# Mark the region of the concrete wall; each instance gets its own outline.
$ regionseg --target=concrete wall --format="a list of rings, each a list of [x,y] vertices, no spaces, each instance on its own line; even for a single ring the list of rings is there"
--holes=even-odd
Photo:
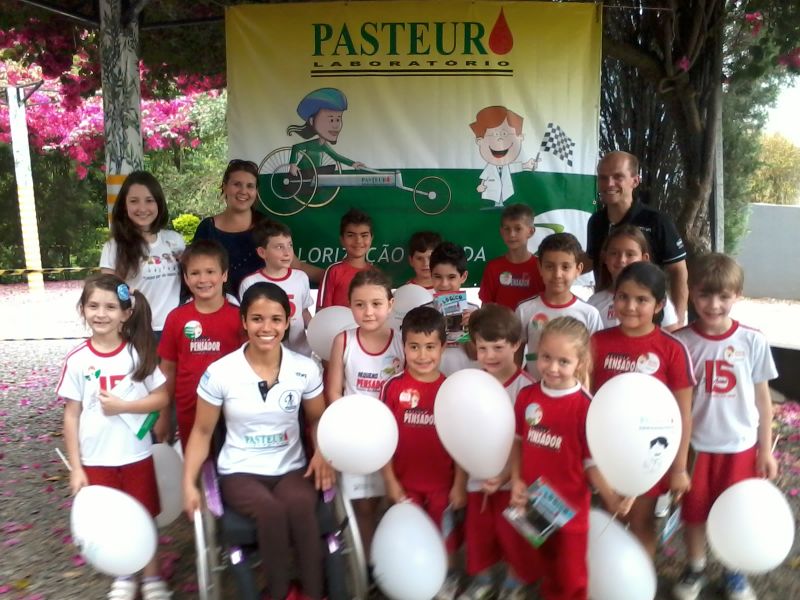
[[[745,281],[744,294],[749,297],[768,297],[782,299],[800,300],[800,206],[784,206],[765,204],[752,204],[748,229],[748,233],[741,243],[737,258],[745,272]]]

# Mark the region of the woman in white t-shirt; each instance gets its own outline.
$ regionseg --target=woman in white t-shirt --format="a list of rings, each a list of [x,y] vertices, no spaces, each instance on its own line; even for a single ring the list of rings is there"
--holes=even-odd
[[[321,370],[313,360],[289,350],[281,343],[289,328],[290,303],[286,293],[274,283],[260,282],[248,288],[241,300],[240,313],[249,341],[238,350],[212,363],[200,380],[195,422],[187,445],[183,479],[184,505],[190,519],[200,506],[200,494],[196,482],[202,463],[207,458],[212,435],[222,413],[225,419],[226,438],[216,463],[222,496],[228,506],[255,521],[269,599],[282,600],[297,592],[290,589],[290,538],[295,547],[304,599],[321,600],[323,593],[323,557],[316,517],[317,490],[328,490],[334,484],[334,472],[319,452],[316,441],[317,424],[325,408]],[[306,456],[299,414],[302,408],[314,456]]]
[[[167,314],[179,304],[181,283],[181,273],[179,258],[185,247],[185,243],[181,235],[165,228],[169,221],[166,201],[162,188],[154,176],[144,171],[135,171],[128,175],[122,185],[112,211],[111,238],[103,247],[100,262],[101,272],[119,275],[131,288],[141,291],[148,301],[152,310],[152,329],[157,335],[161,334]]]

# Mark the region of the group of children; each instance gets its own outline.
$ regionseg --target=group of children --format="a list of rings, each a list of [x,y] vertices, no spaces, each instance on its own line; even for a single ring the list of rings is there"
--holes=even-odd
[[[468,341],[448,342],[443,315],[431,305],[414,308],[405,315],[399,332],[391,328],[392,281],[366,260],[373,239],[369,216],[355,209],[343,216],[339,234],[347,257],[328,268],[319,291],[317,309],[338,304],[351,307],[357,327],[337,335],[325,370],[324,393],[327,404],[353,392],[381,398],[397,417],[400,438],[393,460],[379,473],[357,477],[344,474],[342,487],[354,506],[364,544],[369,550],[381,499],[417,502],[439,526],[465,508],[463,528],[448,526],[448,549],[453,553],[464,541],[468,585],[452,570],[437,599],[521,598],[524,585],[540,580],[545,599],[587,598],[588,578],[586,559],[589,507],[593,488],[606,508],[624,519],[653,556],[656,549],[654,508],[657,497],[669,491],[682,498],[689,563],[674,592],[679,599],[696,598],[705,581],[704,523],[716,496],[742,478],[776,475],[776,464],[771,454],[771,408],[767,382],[777,374],[764,336],[734,321],[729,314],[743,287],[743,272],[731,258],[720,254],[702,255],[691,267],[689,285],[697,321],[671,334],[679,325],[667,297],[664,273],[650,263],[647,240],[635,226],[615,227],[605,242],[602,261],[612,283],[585,303],[570,290],[582,270],[583,251],[575,236],[563,232],[545,237],[535,257],[527,248],[534,231],[532,209],[519,203],[504,209],[500,231],[508,253],[487,263],[480,289],[482,308],[470,305],[461,316]],[[71,489],[103,481],[93,470],[110,468],[117,483],[156,514],[159,506],[147,450],[134,453],[121,442],[122,431],[91,431],[89,418],[119,414],[123,405],[111,393],[117,380],[127,376],[145,385],[147,396],[124,405],[126,411],[144,413],[163,408],[158,427],[169,428],[168,397],[175,400],[180,441],[185,445],[193,426],[198,384],[211,363],[237,349],[243,341],[242,316],[223,293],[227,267],[225,251],[214,242],[200,241],[188,247],[181,258],[184,280],[194,298],[168,315],[158,350],[134,327],[137,314],[147,310],[147,303],[111,274],[87,281],[79,309],[93,335],[68,356],[57,392],[67,400],[65,438],[72,466]],[[592,393],[615,375],[633,370],[654,376],[672,391],[681,413],[683,432],[677,456],[662,480],[642,497],[626,499],[611,489],[590,458],[584,425]],[[435,432],[433,410],[436,394],[446,376],[466,367],[483,369],[504,385],[516,414],[516,437],[506,470],[482,482],[462,470],[445,451]],[[256,225],[255,234],[264,268],[242,280],[239,294],[262,281],[283,287],[290,304],[283,346],[301,355],[311,355],[304,333],[312,303],[307,275],[291,268],[294,256],[290,230],[281,224],[266,220]],[[465,250],[429,231],[412,235],[408,256],[416,276],[410,281],[438,293],[458,292],[468,277]],[[502,517],[506,506],[525,507],[530,485],[541,478],[575,509],[577,515],[536,550]],[[160,600],[169,594],[148,564],[142,590],[144,600]],[[725,581],[732,599],[755,598],[743,574],[727,573]],[[124,600],[133,580],[119,579],[108,598]],[[497,565],[507,565],[502,581],[496,581]]]

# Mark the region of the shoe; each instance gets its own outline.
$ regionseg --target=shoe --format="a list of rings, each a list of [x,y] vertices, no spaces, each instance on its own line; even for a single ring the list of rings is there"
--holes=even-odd
[[[526,596],[526,590],[524,586],[518,586],[512,588],[506,587],[502,588],[497,596],[497,600],[525,600]]]
[[[474,581],[458,596],[457,600],[492,600],[495,596],[495,589],[493,584],[480,581]]]
[[[455,574],[449,574],[439,591],[435,596],[435,600],[455,600],[460,586],[460,577]]]
[[[141,594],[142,600],[171,600],[172,594],[164,581],[159,579],[159,580],[150,581],[142,584],[141,589]]]
[[[134,579],[126,579],[118,578],[113,581],[107,596],[107,600],[136,600],[138,588],[137,583]]]
[[[674,586],[672,590],[673,597],[677,600],[696,600],[699,596],[702,589],[707,581],[706,575],[704,570],[697,571],[687,566],[683,572],[680,579]]]
[[[724,583],[727,597],[730,600],[756,600],[757,597],[746,576],[740,572],[736,572],[726,571],[723,576]]]

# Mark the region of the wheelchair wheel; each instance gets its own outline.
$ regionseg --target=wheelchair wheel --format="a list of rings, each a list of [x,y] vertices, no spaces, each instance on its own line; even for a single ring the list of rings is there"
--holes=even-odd
[[[369,597],[369,590],[367,560],[362,543],[355,515],[350,502],[338,489],[334,502],[336,515],[339,523],[343,523],[341,534],[344,545],[343,552],[346,558],[349,589],[351,598],[361,600]]]
[[[219,564],[219,549],[216,541],[215,520],[208,510],[196,510],[194,514],[194,524],[198,594],[199,600],[221,600],[222,596],[221,583],[221,568]]]
[[[420,212],[429,215],[436,215],[445,211],[449,206],[451,199],[451,189],[444,179],[436,176],[427,176],[418,181],[413,190],[413,200],[415,205]]]
[[[296,176],[290,173],[290,157],[292,151],[290,147],[282,147],[274,150],[265,156],[259,166],[258,199],[260,204],[269,212],[277,216],[290,216],[298,213],[308,205],[308,201],[316,193],[315,173],[313,178],[306,177],[308,171],[302,168]],[[304,152],[300,151],[300,163],[311,164],[310,160]]]
[[[337,195],[340,189],[339,186],[320,186],[318,176],[333,175],[337,175],[341,174],[341,165],[326,154],[322,154],[322,163],[319,167],[315,167],[312,163],[310,166],[314,170],[315,192],[308,200],[307,206],[311,208],[320,208],[330,203]]]

